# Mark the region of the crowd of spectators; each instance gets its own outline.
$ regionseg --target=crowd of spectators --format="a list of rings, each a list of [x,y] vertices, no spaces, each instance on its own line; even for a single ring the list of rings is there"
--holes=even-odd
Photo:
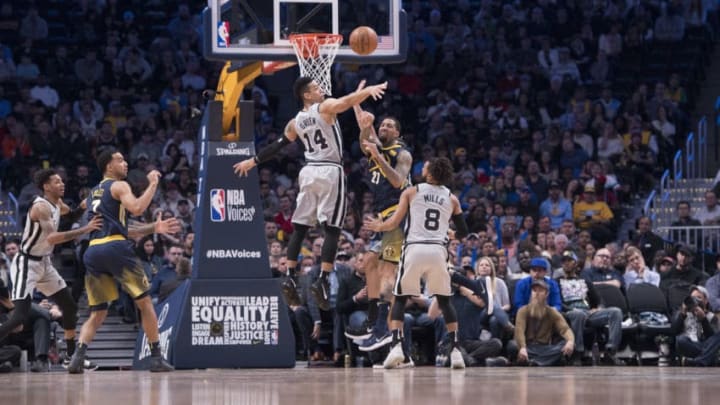
[[[220,67],[202,58],[200,13],[207,3],[203,1],[38,0],[34,1],[3,1],[0,7],[0,143],[2,150],[0,173],[3,191],[19,195],[20,217],[24,217],[34,196],[41,193],[30,180],[40,167],[57,168],[66,185],[65,200],[76,206],[101,177],[95,163],[96,152],[104,146],[113,146],[123,153],[129,164],[128,181],[136,192],[147,187],[146,174],[154,168],[163,172],[162,184],[154,202],[140,221],[149,222],[158,215],[176,217],[183,223],[183,231],[167,237],[147,238],[137,241],[138,253],[152,282],[152,297],[162,299],[190,274],[189,258],[192,254],[194,211],[197,199],[197,165],[196,136],[203,107],[202,91],[213,86]],[[0,369],[6,370],[6,360],[16,360],[15,344],[28,351],[37,359],[58,361],[52,324],[63,315],[43,297],[35,296],[32,320],[0,345],[6,350],[0,358]],[[75,299],[82,294],[82,268],[74,257],[86,240],[57,247],[54,262],[72,286]],[[1,293],[8,284],[10,261],[17,251],[18,241],[2,236],[3,253],[0,267]],[[129,296],[122,296],[114,307],[126,322],[138,322]],[[0,317],[13,307],[0,293]],[[75,225],[62,222],[61,229]]]
[[[423,159],[445,155],[455,164],[456,180],[452,187],[460,199],[472,232],[465,240],[450,242],[453,266],[475,268],[482,257],[494,258],[498,280],[523,275],[521,255],[536,257],[545,251],[553,270],[560,270],[566,250],[571,248],[583,268],[592,268],[598,250],[610,245],[612,255],[624,252],[617,230],[623,206],[653,186],[656,171],[667,164],[676,147],[682,145],[704,66],[718,28],[717,3],[706,1],[541,0],[512,2],[415,0],[402,2],[410,20],[408,62],[398,65],[336,65],[333,71],[334,94],[343,95],[355,88],[359,78],[390,82],[384,102],[363,106],[379,117],[392,114],[401,120],[403,140],[414,156],[413,180],[419,182]],[[39,167],[57,167],[67,184],[66,199],[76,205],[100,177],[93,160],[97,150],[110,144],[124,153],[131,167],[127,179],[136,190],[144,189],[146,172],[156,168],[163,173],[163,187],[143,220],[148,221],[155,215],[176,216],[185,224],[184,231],[167,238],[139,240],[138,247],[159,294],[162,289],[163,259],[174,268],[173,245],[191,253],[197,186],[197,131],[203,106],[202,90],[215,87],[219,65],[203,60],[200,45],[203,32],[199,19],[205,1],[36,0],[3,2],[0,8],[0,172],[3,190],[18,194],[22,212],[38,190],[28,181]],[[260,185],[271,266],[279,276],[284,273],[284,248],[291,230],[301,152],[300,145],[293,145],[275,160],[260,168]],[[358,262],[371,234],[360,226],[374,198],[362,181],[368,166],[358,146],[355,119],[350,114],[340,117],[347,148],[345,167],[349,180],[348,211],[337,261]],[[246,95],[256,103],[256,140],[259,146],[275,140],[280,132],[277,112],[260,79]],[[299,332],[302,350],[315,357],[323,315],[309,304]],[[319,232],[310,232],[303,253],[302,268],[317,265]],[[341,12],[367,18],[368,9],[356,8],[363,2],[341,2]]]
[[[707,53],[713,46],[718,17],[716,4],[694,2],[548,1],[506,3],[497,1],[467,2],[412,1],[403,4],[411,20],[407,63],[395,66],[337,66],[333,71],[333,92],[339,96],[353,90],[360,77],[390,83],[384,102],[362,106],[379,117],[390,115],[400,118],[403,140],[414,155],[413,181],[419,181],[423,161],[436,155],[453,160],[457,178],[452,187],[462,204],[472,233],[464,240],[450,242],[451,265],[475,269],[481,257],[493,258],[498,279],[511,280],[530,276],[520,264],[521,245],[528,259],[546,256],[548,276],[562,276],[563,257],[573,256],[588,283],[605,283],[606,269],[617,268],[618,286],[625,293],[625,274],[656,279],[627,261],[629,245],[640,247],[648,268],[660,268],[664,259],[674,269],[688,267],[674,262],[676,246],[654,240],[649,218],[640,218],[632,237],[618,234],[618,226],[627,214],[623,208],[654,187],[659,171],[668,165],[673,152],[684,143],[699,80],[703,79]],[[294,148],[259,169],[272,267],[284,275],[283,247],[292,228],[291,220],[300,149]],[[363,216],[371,214],[373,196],[363,184],[367,166],[357,142],[354,118],[349,115],[340,118],[347,145],[345,166],[352,188],[348,195],[348,210],[339,256],[358,261],[372,234],[361,228]],[[312,359],[324,358],[317,345],[321,328],[329,319],[310,302],[297,318],[303,349]],[[315,271],[319,233],[309,236],[300,269]],[[261,143],[274,141],[280,131],[261,125],[257,140]],[[679,287],[687,296],[693,283],[704,283],[705,279],[698,277]],[[338,266],[339,281],[359,270]],[[348,7],[340,10],[362,16],[363,10]],[[430,300],[413,308],[415,312],[426,310]],[[671,282],[663,284],[663,293],[668,294]],[[701,212],[705,207],[691,207],[692,211]]]

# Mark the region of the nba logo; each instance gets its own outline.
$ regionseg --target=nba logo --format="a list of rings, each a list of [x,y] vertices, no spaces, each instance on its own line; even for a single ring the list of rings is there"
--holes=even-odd
[[[216,222],[221,222],[225,221],[226,214],[225,199],[225,189],[211,189],[210,194],[210,205],[211,221]]]
[[[225,21],[221,21],[223,22],[218,22],[217,37],[217,47],[228,47],[230,43],[229,27],[229,23]]]

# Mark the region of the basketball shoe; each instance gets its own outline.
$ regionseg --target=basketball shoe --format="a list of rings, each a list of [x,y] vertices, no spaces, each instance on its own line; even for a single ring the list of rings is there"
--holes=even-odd
[[[466,366],[462,354],[458,348],[454,347],[451,352],[450,354],[450,358],[451,368],[456,369],[464,369]]]
[[[92,371],[96,370],[99,366],[95,363],[90,360],[91,359],[84,358],[83,361],[83,366],[84,370]],[[71,362],[71,357],[66,354],[63,357],[62,366],[66,369],[68,369]]]
[[[363,324],[357,327],[348,326],[345,331],[345,336],[350,339],[357,340],[361,340],[369,338],[372,334],[373,330],[373,326],[366,319]]]
[[[403,352],[402,345],[399,341],[391,349],[383,363],[383,367],[386,369],[391,369],[398,368],[403,362],[404,364],[405,356]]]
[[[300,306],[302,303],[299,295],[297,291],[297,287],[295,282],[292,277],[287,277],[281,284],[281,290],[282,294],[285,299],[286,303],[290,306]]]
[[[329,292],[329,282],[328,277],[322,277],[313,283],[310,288],[310,292],[315,300],[316,303],[321,310],[326,311],[330,311]]]

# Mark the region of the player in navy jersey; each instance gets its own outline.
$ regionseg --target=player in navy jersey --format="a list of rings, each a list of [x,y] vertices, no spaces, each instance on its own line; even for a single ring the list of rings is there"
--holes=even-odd
[[[103,227],[91,233],[89,245],[83,257],[87,271],[85,281],[91,315],[82,327],[78,346],[68,368],[69,373],[82,373],[85,354],[88,346],[107,315],[108,304],[118,298],[117,282],[132,297],[141,313],[142,325],[148,338],[151,354],[150,370],[156,372],[174,370],[161,355],[157,319],[152,302],[148,294],[149,284],[142,265],[134,250],[133,238],[141,237],[153,233],[167,234],[177,232],[181,226],[174,217],[163,221],[158,214],[158,220],[150,224],[130,224],[128,215],[138,216],[143,214],[153,199],[161,174],[156,169],[147,174],[149,185],[139,198],[135,197],[128,183],[123,180],[127,177],[128,166],[122,154],[111,147],[100,152],[97,159],[98,166],[104,177],[100,184],[93,188],[87,201],[90,217],[103,217]]]
[[[399,120],[393,117],[387,117],[382,120],[377,132],[373,129],[372,123],[374,119],[373,115],[362,110],[359,106],[354,106],[356,117],[361,130],[360,137],[361,148],[368,158],[368,169],[364,181],[374,198],[373,210],[385,220],[395,213],[401,192],[411,184],[410,171],[412,164],[412,156],[400,139],[401,127]],[[379,306],[387,309],[387,303],[381,303],[381,296],[388,302],[392,297],[391,288],[400,257],[403,238],[401,227],[397,227],[386,232],[377,232],[370,245],[367,257],[366,275],[368,290],[368,319],[359,329],[348,328],[344,334],[351,339],[365,339],[359,349],[365,351],[375,350],[391,342],[389,331],[384,327],[377,327],[378,316],[385,311],[379,311]]]

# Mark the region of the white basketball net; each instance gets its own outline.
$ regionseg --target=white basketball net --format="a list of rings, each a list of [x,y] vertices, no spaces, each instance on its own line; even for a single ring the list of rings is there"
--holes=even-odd
[[[336,55],[343,38],[341,35],[331,34],[297,34],[290,35],[289,39],[293,46],[300,68],[300,74],[311,78],[315,81],[326,95],[332,95],[331,78],[331,68]]]

